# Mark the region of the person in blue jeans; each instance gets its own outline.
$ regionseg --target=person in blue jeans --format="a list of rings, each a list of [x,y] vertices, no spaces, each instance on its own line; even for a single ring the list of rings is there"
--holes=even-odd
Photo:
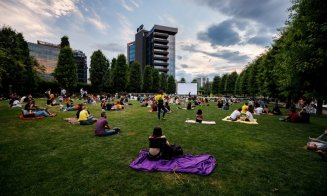
[[[115,134],[119,133],[120,129],[118,128],[116,128],[110,129],[109,122],[108,124],[106,113],[102,111],[101,116],[97,121],[96,124],[95,135],[98,136],[106,136]]]

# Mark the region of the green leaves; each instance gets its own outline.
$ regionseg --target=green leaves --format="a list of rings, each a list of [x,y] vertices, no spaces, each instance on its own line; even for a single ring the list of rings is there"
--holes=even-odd
[[[60,49],[59,57],[58,58],[57,67],[56,67],[53,75],[58,82],[61,87],[66,89],[71,90],[77,85],[78,78],[77,77],[77,67],[74,60],[73,53],[72,49],[68,46],[64,46],[66,47]]]
[[[105,87],[109,87],[110,88],[110,78],[110,71],[109,62],[107,58],[105,57],[101,51],[102,50],[98,50],[94,52],[93,53],[91,57],[90,70],[90,80],[93,88],[94,88],[98,91],[103,91]]]

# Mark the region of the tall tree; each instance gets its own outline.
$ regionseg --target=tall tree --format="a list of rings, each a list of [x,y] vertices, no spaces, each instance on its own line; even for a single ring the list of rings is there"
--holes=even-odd
[[[104,89],[106,78],[104,78],[109,76],[106,76],[108,69],[110,73],[109,61],[104,55],[101,50],[96,50],[98,51],[94,51],[91,56],[90,69],[90,80],[93,88],[98,91],[103,91]]]
[[[167,74],[163,73],[161,73],[160,76],[160,88],[158,88],[166,92],[167,90]]]
[[[238,75],[238,76],[235,83],[234,89],[234,93],[232,94],[236,95],[240,95],[240,91],[239,87],[240,85],[240,81],[241,75]]]
[[[158,90],[163,90],[161,89],[160,88],[160,80],[159,73],[158,69],[154,68],[153,67],[152,74],[152,80],[153,78],[152,87],[152,92],[154,93],[160,91]]]
[[[115,92],[112,87],[112,78],[110,66],[109,65],[106,71],[105,69],[104,81],[103,90],[106,92],[113,93]]]
[[[130,92],[134,92],[137,93],[141,92],[142,83],[141,66],[137,61],[134,61],[130,66],[130,73],[129,86]]]
[[[66,89],[69,91],[73,90],[76,85],[78,80],[77,75],[77,67],[74,60],[73,53],[72,49],[67,46],[65,47],[60,49],[57,65],[53,74],[55,78],[58,82],[61,87]]]
[[[327,39],[326,41],[327,33],[327,2],[323,0],[293,0],[294,4],[292,8],[292,13],[290,19],[290,23],[285,32],[285,56],[288,63],[288,70],[292,72],[293,77],[293,81],[300,82],[299,88],[297,94],[300,96],[312,97],[316,98],[318,102],[318,106],[317,110],[318,114],[322,114],[322,106],[323,100],[327,98],[327,93],[326,89],[327,83],[327,79],[325,75],[327,72]],[[295,84],[291,87],[295,88]]]
[[[67,46],[68,47],[70,47],[69,39],[68,36],[64,36],[61,38],[61,42],[60,47],[63,48]]]
[[[119,56],[118,54],[117,60],[114,67],[112,71],[113,73],[112,77],[113,83],[114,88],[115,86],[116,92],[125,92],[127,87],[128,78],[126,77],[128,76],[127,74],[128,68],[126,62],[126,58],[124,54],[120,54]]]
[[[110,77],[111,75],[110,80],[111,91],[112,93],[117,91],[116,90],[116,89],[114,85],[114,80],[113,82],[115,71],[116,73],[115,67],[116,69],[116,62],[117,60],[118,59],[114,58],[111,60],[110,69],[111,74]]]
[[[219,91],[222,95],[226,94],[226,87],[225,89],[226,85],[226,82],[229,82],[227,81],[229,74],[225,73],[222,77],[219,85]]]
[[[176,85],[174,77],[171,75],[168,76],[167,92],[169,94],[175,94],[176,92]]]
[[[9,27],[4,26],[0,32],[0,88],[2,92],[8,92],[10,86],[13,91],[17,91],[19,93],[31,93],[34,88],[36,87],[38,78],[36,75],[36,70],[39,66],[32,57],[29,56],[29,51],[27,43],[21,33],[17,33]]]
[[[150,93],[152,90],[153,77],[152,73],[152,69],[153,69],[150,65],[146,65],[144,70],[143,79],[143,92],[148,93]]]
[[[238,75],[236,71],[232,72],[228,77],[228,83],[226,91],[230,94],[233,94],[234,93],[235,85],[236,81],[238,77]]]
[[[220,93],[219,90],[220,80],[221,80],[220,76],[215,76],[213,80],[212,87],[212,92],[214,95],[218,95]]]

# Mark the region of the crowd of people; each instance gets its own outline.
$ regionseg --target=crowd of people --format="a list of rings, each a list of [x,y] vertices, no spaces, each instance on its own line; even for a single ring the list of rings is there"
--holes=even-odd
[[[81,89],[81,97],[74,97],[74,95],[68,95],[65,89],[62,89],[59,95],[51,92],[49,88],[45,93],[47,100],[45,109],[36,105],[34,98],[30,95],[20,97],[13,93],[10,98],[9,104],[11,108],[18,107],[22,107],[23,117],[52,117],[57,115],[47,109],[48,107],[57,106],[63,111],[76,111],[76,119],[80,125],[90,125],[95,124],[94,132],[95,136],[106,136],[116,134],[120,132],[120,128],[111,128],[108,121],[106,111],[119,110],[123,110],[132,103],[128,103],[132,96],[128,95],[124,96],[112,95],[100,95],[94,96]],[[140,96],[134,98],[140,102],[140,106],[151,108],[150,112],[157,112],[157,116],[158,120],[166,120],[166,114],[172,112],[170,104],[174,104],[181,109],[183,105],[186,110],[192,110],[198,106],[208,106],[210,102],[215,102],[220,110],[229,110],[230,106],[236,102],[235,99],[221,98],[216,98],[212,99],[194,96],[183,96],[165,95],[163,91],[159,91],[156,95]],[[260,115],[264,114],[271,115],[282,115],[281,111],[277,103],[276,103],[271,111],[264,100],[249,100],[240,107],[232,112],[228,120],[237,121],[237,120],[253,122],[254,118],[253,115]],[[173,155],[178,155],[178,150],[182,151],[180,145],[176,152],[174,145],[170,145],[163,133],[160,127],[155,127],[152,136],[149,137],[149,159],[169,158]],[[291,122],[309,122],[310,115],[306,110],[308,106],[299,101],[297,109],[295,104],[291,105],[288,115],[279,119]],[[326,159],[327,143],[320,139],[327,134],[327,129],[326,132],[317,138],[309,138],[307,148],[316,152]],[[87,104],[95,104],[100,102],[101,113],[100,118],[96,119],[92,113],[88,110]],[[202,123],[204,116],[202,109],[197,109],[194,120],[198,123]],[[79,103],[74,103],[76,101]]]

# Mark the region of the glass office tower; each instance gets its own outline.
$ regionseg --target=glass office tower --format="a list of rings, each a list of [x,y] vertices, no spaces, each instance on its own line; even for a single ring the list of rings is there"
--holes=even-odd
[[[46,80],[47,81],[52,81],[55,79],[52,75],[57,65],[59,53],[60,53],[60,44],[56,45],[56,44],[49,43],[41,41],[38,40],[37,43],[32,43],[28,42],[28,47],[30,51],[30,55],[34,57],[41,66],[42,64],[45,68],[45,72],[43,73],[39,73],[42,79]],[[87,58],[85,54],[81,51],[75,50],[73,52],[74,59],[77,66],[78,80],[80,82],[86,83],[87,81]]]

